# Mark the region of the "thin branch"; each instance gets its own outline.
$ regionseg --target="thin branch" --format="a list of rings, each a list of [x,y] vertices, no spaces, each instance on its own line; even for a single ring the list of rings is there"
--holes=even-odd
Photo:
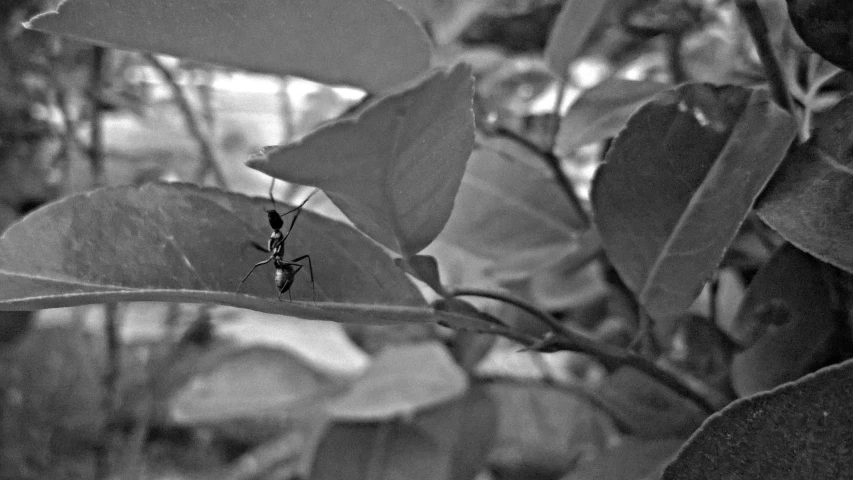
[[[672,79],[673,84],[678,84],[683,83],[689,80],[689,76],[685,68],[681,50],[683,42],[684,32],[674,32],[664,37],[666,43],[668,66]]]
[[[203,130],[201,125],[187,98],[183,89],[178,83],[173,72],[153,55],[149,54],[144,56],[155,69],[159,71],[172,91],[174,100],[181,111],[185,120],[188,131],[195,139],[199,147],[201,163],[197,171],[196,181],[200,183],[208,171],[212,172],[218,185],[225,188],[227,183],[218,163],[215,152],[210,142],[209,137]]]
[[[770,43],[768,28],[764,17],[756,0],[736,0],[736,4],[745,20],[756,47],[767,77],[771,91],[777,103],[788,112],[793,113],[793,104],[792,97],[779,62]]]
[[[526,138],[511,130],[500,126],[495,126],[492,130],[483,134],[503,137],[516,143],[533,153],[542,159],[551,170],[558,184],[566,195],[570,203],[580,219],[584,229],[588,229],[591,224],[591,220],[575,190],[571,181],[563,170],[560,164],[560,159],[550,151],[545,151],[535,144]]]
[[[561,77],[557,82],[557,93],[553,113],[553,117],[554,117],[549,134],[548,152],[555,152],[559,131],[559,128],[561,123],[562,105],[565,96],[566,82]]]
[[[602,344],[580,332],[575,331],[564,325],[549,313],[525,301],[503,293],[471,288],[455,288],[448,291],[449,296],[474,296],[498,300],[526,311],[542,323],[550,328],[555,336],[539,343],[540,347],[548,348],[548,351],[568,350],[586,354],[595,358],[611,371],[622,366],[631,367],[649,376],[678,394],[692,401],[710,414],[717,410],[711,402],[688,386],[674,374],[659,367],[649,360],[632,352],[608,345]]]
[[[95,186],[104,186],[104,157],[103,134],[103,107],[101,99],[104,80],[104,66],[107,53],[105,47],[95,46],[93,50],[93,55],[90,82],[91,126],[90,143],[88,151],[90,159],[92,182]]]

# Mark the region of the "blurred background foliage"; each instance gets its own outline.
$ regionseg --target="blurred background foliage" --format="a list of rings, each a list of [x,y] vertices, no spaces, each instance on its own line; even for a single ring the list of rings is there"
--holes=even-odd
[[[166,304],[129,304],[0,313],[0,478],[298,479],[313,463],[312,478],[338,477],[369,461],[375,450],[343,455],[344,446],[406,444],[434,469],[442,461],[451,466],[444,478],[511,479],[534,478],[605,478],[605,464],[651,476],[704,418],[692,405],[634,371],[611,373],[579,354],[526,352],[493,337],[448,331],[436,326],[351,327],[294,320],[224,307]],[[262,146],[290,142],[359,105],[365,93],[354,88],[326,86],[295,77],[275,78],[179,60],[94,47],[24,29],[20,24],[50,1],[17,0],[0,3],[0,229],[47,201],[102,185],[137,184],[153,180],[192,181],[262,196],[268,187],[266,177],[242,165],[247,156]],[[754,85],[764,81],[762,66],[731,0],[611,0],[593,24],[563,82],[551,75],[543,53],[564,1],[556,0],[399,0],[421,23],[432,39],[439,63],[468,61],[476,74],[477,150],[503,156],[539,172],[545,169],[535,150],[553,150],[586,203],[590,180],[611,138],[642,102],[661,89],[688,80]],[[445,284],[500,288],[541,305],[607,343],[625,347],[638,330],[636,304],[607,263],[576,264],[577,255],[537,265],[507,262],[441,238],[426,251],[439,259]],[[707,290],[658,350],[668,367],[711,388],[721,406],[736,397],[727,373],[735,345],[702,319],[714,312],[720,323],[732,322],[745,287],[779,241],[757,223],[747,223],[728,255],[712,292]],[[808,116],[817,115],[839,99],[839,86],[850,86],[850,77],[812,55],[793,34],[781,0],[761,2],[795,97]],[[389,419],[350,423],[340,420],[365,413],[341,400],[354,379],[375,371],[379,392],[394,392],[418,379],[389,377],[383,362],[425,374],[426,382],[440,379],[436,401],[423,403],[426,394],[388,398]],[[103,324],[118,318],[121,359],[117,373],[108,358]],[[478,454],[436,440],[451,425],[470,439],[480,439]],[[523,327],[533,323],[507,307],[478,305]],[[300,186],[278,184],[277,198],[294,201],[308,193]],[[329,200],[321,197],[308,207],[340,219]],[[601,253],[596,239],[574,238],[592,257]],[[337,403],[338,418],[321,418],[317,404]],[[431,345],[412,359],[396,345]],[[461,395],[456,377],[475,384]]]

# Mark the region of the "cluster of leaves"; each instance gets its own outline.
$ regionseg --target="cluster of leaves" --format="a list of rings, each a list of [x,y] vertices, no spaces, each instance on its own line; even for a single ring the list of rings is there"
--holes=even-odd
[[[36,29],[122,48],[153,51],[241,68],[359,86],[372,98],[352,115],[325,125],[293,143],[268,148],[247,163],[272,177],[321,189],[352,223],[346,224],[305,212],[287,244],[288,251],[313,257],[316,283],[296,282],[293,302],[280,302],[273,283],[254,275],[237,294],[238,281],[258,258],[247,247],[246,237],[263,238],[269,229],[261,212],[268,201],[186,184],[107,188],[64,199],[39,210],[9,228],[0,241],[0,308],[21,310],[102,302],[153,300],[220,303],[272,313],[351,324],[437,323],[458,330],[456,349],[475,348],[467,331],[501,335],[539,352],[572,351],[589,355],[608,372],[605,388],[587,397],[607,411],[624,436],[617,447],[589,458],[579,454],[551,476],[574,478],[747,478],[760,471],[795,477],[839,477],[849,473],[849,416],[842,398],[853,382],[850,362],[809,373],[850,356],[850,240],[850,113],[849,74],[826,63],[794,37],[783,6],[744,0],[728,6],[693,0],[623,1],[566,0],[545,40],[544,62],[557,80],[556,108],[543,117],[560,122],[529,138],[507,102],[489,103],[489,75],[514,60],[506,58],[473,68],[463,63],[427,71],[432,53],[426,36],[408,13],[383,0],[315,1],[309,6],[266,0],[235,6],[227,0],[209,1],[201,21],[194,5],[170,2],[74,0],[32,22]],[[495,421],[507,422],[480,388],[455,385],[453,409],[432,411],[437,400],[421,390],[403,403],[418,412],[412,424],[398,408],[370,407],[368,387],[355,386],[329,412],[338,419],[361,420],[316,443],[318,459],[324,450],[351,452],[351,457],[315,462],[310,477],[391,478],[398,470],[418,471],[425,478],[472,478],[485,460]],[[579,55],[606,57],[610,76],[582,93],[564,116],[561,108],[565,86],[573,82]],[[581,147],[597,143],[606,152],[585,201],[566,174]],[[442,2],[403,2],[439,39],[455,29]],[[488,307],[459,300],[463,296],[497,299],[523,310],[539,324],[502,318]],[[570,284],[605,284],[604,292],[579,301]],[[469,43],[506,43],[486,31],[459,36]],[[532,5],[520,31],[543,28],[534,10],[555,5]],[[528,50],[544,43],[533,37],[507,45],[509,51]],[[376,369],[424,362],[377,359]],[[794,26],[802,30],[803,11],[793,2]],[[730,306],[745,281],[750,283],[738,308]],[[754,37],[757,55],[742,46],[747,31]],[[810,46],[833,62],[820,43],[806,36]],[[351,447],[373,442],[383,454]],[[644,80],[626,79],[639,66]],[[475,426],[462,421],[477,412]],[[605,307],[584,315],[591,304]]]

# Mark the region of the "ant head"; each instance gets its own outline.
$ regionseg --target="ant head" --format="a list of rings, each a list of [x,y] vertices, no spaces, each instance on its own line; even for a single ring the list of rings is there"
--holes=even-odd
[[[274,210],[267,210],[269,225],[274,230],[279,230],[283,227],[284,223],[282,217],[277,211],[273,209]]]

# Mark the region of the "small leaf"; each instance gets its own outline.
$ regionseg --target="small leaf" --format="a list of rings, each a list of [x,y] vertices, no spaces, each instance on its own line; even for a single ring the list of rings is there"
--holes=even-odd
[[[487,388],[497,403],[499,423],[495,446],[490,456],[490,463],[501,478],[557,478],[569,471],[580,458],[595,456],[609,443],[609,435],[615,433],[603,411],[597,410],[596,405],[570,392],[543,384],[515,383],[504,381],[496,381],[489,384]]]
[[[236,348],[232,346],[210,350],[193,362],[192,370],[194,374],[185,384],[172,393],[168,401],[170,420],[183,424],[207,424],[239,418],[268,418],[287,419],[289,409],[311,405],[343,388],[289,352],[276,348],[264,347]]]
[[[853,159],[850,154],[853,143],[853,121],[853,96],[847,96],[821,118],[817,128],[808,142],[793,149],[758,201],[756,210],[761,219],[794,245],[822,260],[853,273],[853,249],[849,248],[853,241],[853,211],[850,207],[850,193],[853,189]]]
[[[581,222],[573,212],[573,208],[550,174],[519,161],[507,159],[492,151],[476,149],[471,156],[456,199],[456,205],[448,223],[438,240],[459,247],[479,258],[492,260],[492,272],[500,272],[501,277],[527,276],[532,272],[556,263],[579,248],[578,239]]]
[[[359,229],[381,244],[406,257],[416,254],[432,241],[443,228],[453,208],[453,201],[473,145],[472,79],[469,66],[459,65],[448,71],[438,71],[422,82],[407,90],[381,99],[356,118],[338,121],[322,127],[295,143],[268,149],[260,157],[248,160],[247,165],[277,178],[322,188]]]
[[[463,397],[416,414],[410,419],[393,418],[380,422],[337,422],[333,424],[319,445],[309,479],[314,480],[341,479],[364,480],[469,480],[482,469],[494,438],[496,420],[495,405],[481,389],[474,389]]]
[[[614,143],[593,182],[592,198],[599,230],[609,257],[627,285],[634,291],[650,314],[659,321],[668,321],[686,310],[719,263],[756,198],[782,159],[796,133],[796,125],[792,117],[773,103],[765,91],[732,86],[718,87],[705,84],[689,84],[663,93],[636,113]]]
[[[301,76],[328,83],[359,86],[373,92],[378,92],[416,77],[429,67],[430,48],[425,35],[410,16],[389,2],[382,0],[362,0],[342,2],[335,0],[299,0],[282,2],[277,0],[254,0],[250,2],[235,2],[231,0],[208,0],[201,9],[196,3],[165,0],[74,0],[61,3],[57,14],[51,12],[31,20],[31,28],[117,48],[155,52],[264,73]]]
[[[662,480],[741,480],[761,478],[788,479],[853,478],[853,411],[850,407],[850,393],[853,389],[853,359],[840,364],[822,369],[797,381],[783,385],[769,392],[759,394],[734,402],[708,419],[680,451],[677,457],[665,470]]]
[[[567,114],[561,121],[557,141],[557,151],[569,153],[582,146],[601,141],[614,136],[624,127],[630,117],[644,104],[661,91],[671,88],[669,84],[647,81],[634,81],[611,77],[583,92],[571,106]]]
[[[763,329],[764,333],[749,348],[735,356],[731,368],[732,384],[738,394],[744,396],[773,388],[783,383],[794,380],[825,364],[836,351],[831,346],[842,334],[833,302],[833,287],[827,280],[832,277],[826,264],[786,243],[758,273],[751,283],[741,309],[734,322],[731,334],[736,340],[748,340],[752,330]],[[779,314],[767,314],[773,308],[784,310],[784,323],[778,324]]]
[[[416,289],[383,250],[349,226],[303,210],[286,244],[286,253],[293,257],[310,254],[315,275],[316,307],[312,301],[312,288],[307,267],[296,276],[292,292],[295,301],[279,300],[273,280],[273,266],[269,264],[257,268],[237,294],[239,283],[255,264],[268,256],[252,248],[251,242],[264,242],[271,232],[264,210],[270,207],[268,200],[182,184],[150,184],[139,187],[106,188],[66,198],[37,210],[9,228],[0,239],[0,308],[22,310],[118,301],[151,300],[222,303],[274,313],[285,313],[296,317],[362,323],[434,320],[435,316]]]
[[[407,260],[400,258],[393,259],[397,266],[425,283],[436,292],[440,294],[444,293],[444,288],[441,282],[437,261],[434,257],[427,255],[414,255]]]
[[[605,451],[599,455],[579,464],[578,468],[561,480],[651,480],[659,478],[660,473],[667,461],[672,458],[684,442],[684,439],[669,439],[651,440],[631,437],[621,438],[619,444]]]
[[[568,77],[568,68],[571,63],[581,52],[594,28],[598,23],[610,2],[606,0],[567,0],[563,6],[550,33],[544,54],[547,62],[554,73],[564,78]]]
[[[460,396],[468,389],[467,376],[454,362],[444,346],[436,342],[428,343],[386,347],[373,362],[363,377],[356,381],[352,389],[332,404],[329,411],[335,418],[361,421],[382,420],[399,416],[409,416],[418,411]]]

